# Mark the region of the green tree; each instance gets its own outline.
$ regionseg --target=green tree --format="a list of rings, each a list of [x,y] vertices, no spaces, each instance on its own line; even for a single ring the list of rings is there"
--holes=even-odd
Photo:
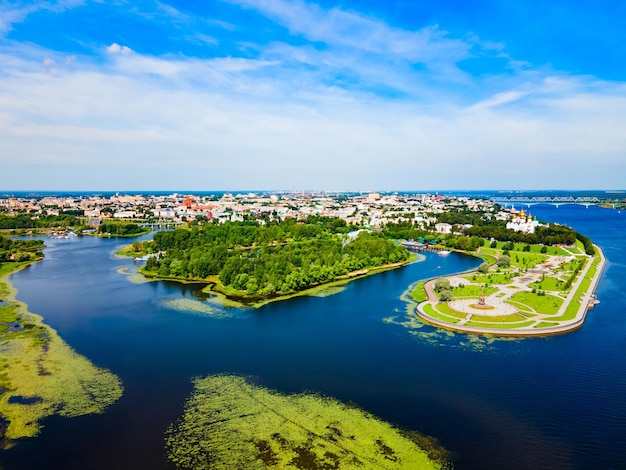
[[[498,267],[502,268],[506,268],[510,267],[511,260],[510,257],[506,255],[502,255],[497,259],[497,263]]]

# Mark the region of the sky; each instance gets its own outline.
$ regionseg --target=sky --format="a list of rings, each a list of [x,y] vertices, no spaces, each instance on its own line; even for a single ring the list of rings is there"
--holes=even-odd
[[[626,4],[621,0],[511,0],[310,1],[299,0],[109,1],[69,0],[45,1],[0,0],[0,191],[39,190],[329,190],[622,189],[626,188]]]

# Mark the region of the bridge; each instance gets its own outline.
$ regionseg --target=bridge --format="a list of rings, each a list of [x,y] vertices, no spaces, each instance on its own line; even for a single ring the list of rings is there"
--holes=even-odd
[[[599,204],[603,201],[596,197],[577,197],[575,198],[571,196],[559,197],[548,197],[544,196],[528,197],[519,197],[515,196],[513,197],[492,197],[490,200],[506,207],[509,206],[521,205],[529,207],[536,204],[549,204],[557,206],[564,204],[578,204],[586,206]]]
[[[173,229],[180,225],[185,224],[182,222],[155,222],[153,223],[140,223],[139,225],[142,227],[149,227],[152,231],[159,230],[168,229],[172,228]]]

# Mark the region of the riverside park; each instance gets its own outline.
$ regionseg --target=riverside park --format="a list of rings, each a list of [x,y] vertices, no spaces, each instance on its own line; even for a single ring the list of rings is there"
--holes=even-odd
[[[579,240],[576,246],[543,247],[536,245],[494,243],[489,247],[480,247],[478,255],[485,260],[478,271],[432,279],[416,284],[412,291],[412,298],[418,302],[416,312],[421,319],[432,325],[460,332],[504,336],[537,336],[561,334],[580,328],[584,322],[587,311],[597,303],[595,291],[605,263],[604,255],[599,247],[595,246],[595,254],[587,255],[582,244]]]

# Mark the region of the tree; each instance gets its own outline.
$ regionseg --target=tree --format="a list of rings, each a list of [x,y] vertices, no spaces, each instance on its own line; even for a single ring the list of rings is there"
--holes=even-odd
[[[438,278],[435,283],[434,290],[439,293],[444,290],[448,290],[451,288],[450,281],[446,278]]]
[[[506,268],[510,267],[510,263],[511,261],[510,257],[506,255],[502,255],[497,259],[497,263],[498,267],[502,268]]]
[[[439,300],[445,302],[449,301],[453,299],[453,294],[451,289],[442,289],[439,293]]]
[[[478,268],[478,272],[482,274],[486,274],[487,273],[489,269],[489,265],[487,262],[483,262]]]

